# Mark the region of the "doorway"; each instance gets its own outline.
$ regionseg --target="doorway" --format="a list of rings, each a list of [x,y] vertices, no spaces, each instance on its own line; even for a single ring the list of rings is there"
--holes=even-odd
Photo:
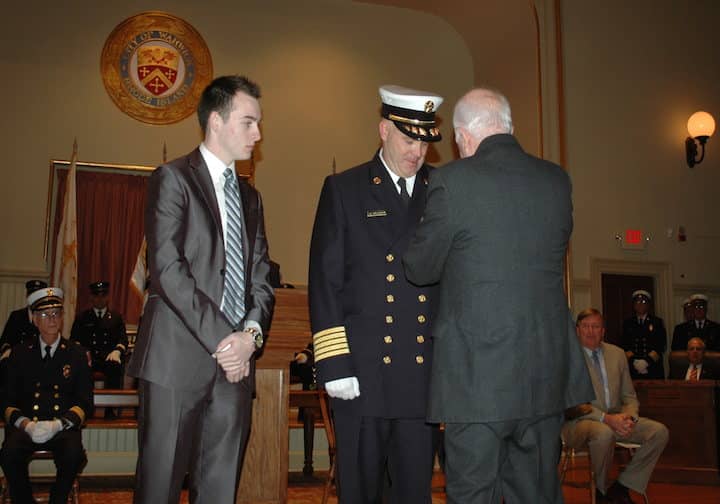
[[[606,326],[606,332],[605,341],[622,347],[621,342],[623,321],[633,315],[632,302],[631,296],[634,291],[641,289],[648,291],[654,300],[656,299],[655,284],[654,278],[650,276],[627,275],[603,273],[601,277],[602,303]],[[651,314],[655,314],[654,302],[651,306]]]

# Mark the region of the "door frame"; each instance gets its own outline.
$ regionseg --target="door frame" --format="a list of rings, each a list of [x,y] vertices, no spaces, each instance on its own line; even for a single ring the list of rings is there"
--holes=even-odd
[[[590,258],[590,274],[591,285],[590,294],[591,306],[597,306],[602,312],[602,274],[608,274],[650,276],[655,280],[655,286],[654,313],[665,321],[666,327],[671,328],[675,325],[675,314],[672,308],[673,291],[671,265],[667,262],[640,261],[597,258]]]

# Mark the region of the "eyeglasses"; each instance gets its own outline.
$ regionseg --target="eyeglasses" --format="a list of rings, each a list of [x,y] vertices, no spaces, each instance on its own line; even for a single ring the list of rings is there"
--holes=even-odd
[[[55,319],[60,317],[64,314],[62,310],[54,310],[52,311],[46,311],[37,313],[38,316],[43,320],[51,319]]]

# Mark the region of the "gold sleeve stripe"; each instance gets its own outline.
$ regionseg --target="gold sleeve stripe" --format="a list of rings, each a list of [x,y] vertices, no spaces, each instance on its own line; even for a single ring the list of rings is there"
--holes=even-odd
[[[345,329],[342,325],[323,330],[315,334],[313,338],[315,357],[315,363],[327,358],[350,353]]]
[[[5,411],[5,422],[7,425],[10,421],[10,418],[13,412],[16,411],[21,411],[17,408],[13,407],[7,407]]]
[[[74,406],[70,408],[70,411],[74,412],[80,419],[81,424],[84,423],[85,419],[85,413],[83,409],[78,406]]]

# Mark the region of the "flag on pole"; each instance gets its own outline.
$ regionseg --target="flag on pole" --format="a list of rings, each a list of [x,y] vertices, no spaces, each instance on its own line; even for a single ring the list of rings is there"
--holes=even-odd
[[[63,205],[63,216],[55,243],[56,247],[55,252],[52,279],[52,285],[62,288],[64,292],[64,310],[65,314],[62,335],[66,339],[70,337],[71,329],[75,316],[77,301],[78,254],[77,239],[76,183],[76,169],[78,148],[76,138],[73,145],[73,152],[67,175]]]
[[[147,299],[147,283],[148,279],[147,258],[147,243],[144,236],[138,253],[134,268],[130,280],[130,285],[131,291],[135,300],[135,304],[140,308],[138,311],[138,317],[142,315]]]

